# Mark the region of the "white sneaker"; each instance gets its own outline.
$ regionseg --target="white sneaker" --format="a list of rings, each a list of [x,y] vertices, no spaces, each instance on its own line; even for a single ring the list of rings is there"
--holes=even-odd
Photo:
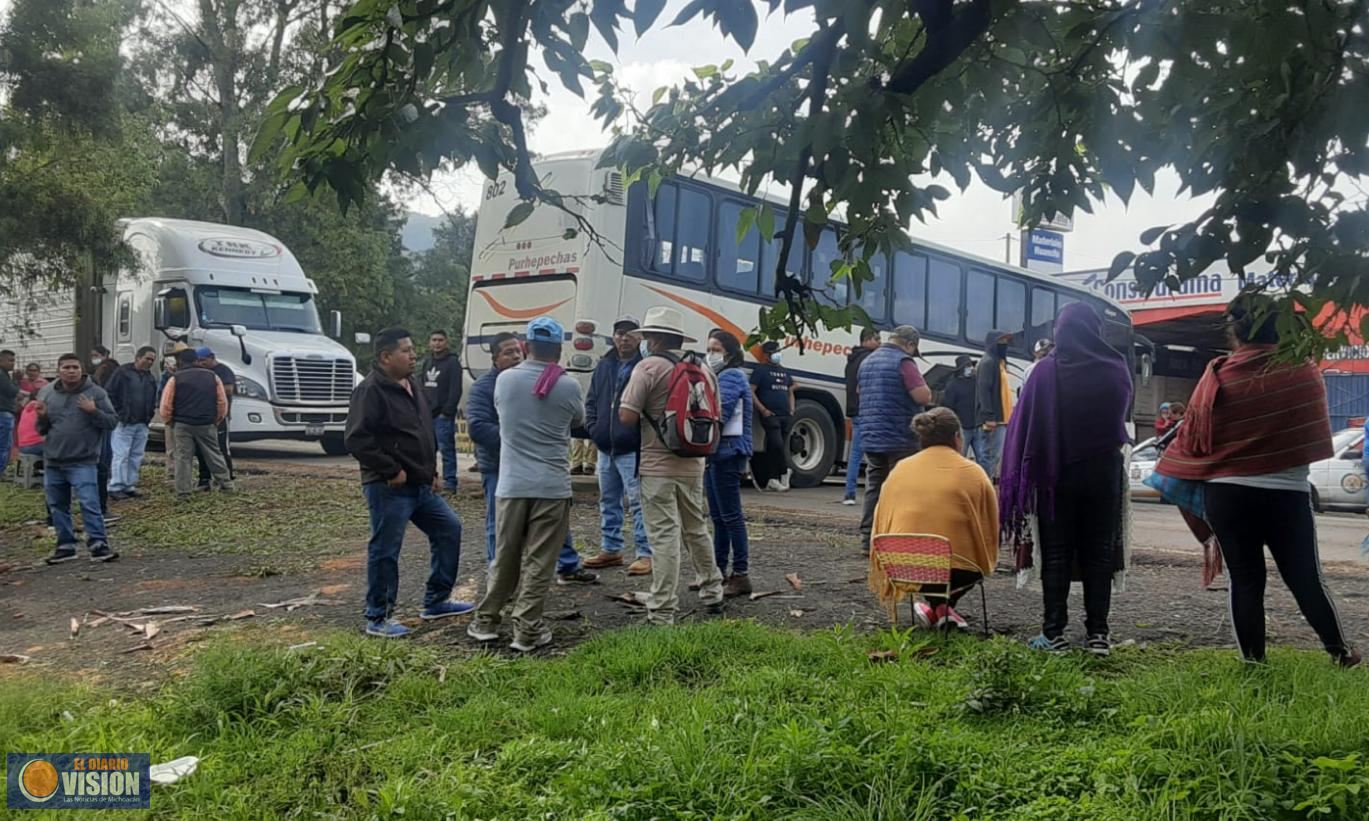
[[[790,490],[790,477],[787,472],[779,481],[780,488],[781,492],[786,492]]]
[[[497,632],[481,630],[477,626],[473,621],[467,628],[466,632],[468,636],[480,642],[490,642],[498,639],[499,637]]]
[[[516,651],[526,653],[550,644],[553,640],[553,634],[550,629],[546,629],[541,634],[530,640],[518,639],[514,640],[509,647]]]
[[[776,479],[771,479],[766,486],[766,490],[773,492],[782,492],[787,489]]]
[[[845,506],[854,506],[856,503],[856,499],[853,497],[847,497],[843,499],[842,504]]]

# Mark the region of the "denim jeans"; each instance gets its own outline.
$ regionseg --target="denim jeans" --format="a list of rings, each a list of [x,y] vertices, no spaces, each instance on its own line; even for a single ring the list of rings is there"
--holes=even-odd
[[[998,477],[998,470],[1006,435],[1007,425],[1003,423],[997,425],[993,431],[987,432],[981,427],[975,427],[972,445],[976,455],[976,461],[991,479]]]
[[[98,479],[98,465],[94,463],[67,465],[55,465],[48,463],[44,469],[44,480],[46,503],[57,533],[57,546],[71,546],[77,544],[70,507],[74,491],[82,512],[83,523],[88,545],[105,544],[107,540],[99,494]]]
[[[624,521],[624,498],[626,497],[627,512],[632,516],[637,558],[650,558],[652,554],[640,505],[640,493],[637,472],[637,453],[614,455],[598,450],[598,461],[596,470],[600,492],[599,505],[602,537],[601,546],[603,552],[615,554],[623,552],[625,546],[622,533]]]
[[[368,544],[367,585],[365,616],[369,622],[388,618],[395,608],[399,582],[399,557],[406,528],[411,522],[428,537],[431,551],[430,572],[423,601],[425,609],[447,600],[457,579],[463,526],[458,515],[427,485],[395,488],[381,482],[362,485],[370,515],[371,537]]]
[[[443,478],[444,486],[449,490],[455,490],[458,485],[457,470],[456,431],[454,417],[440,415],[433,418],[434,432],[443,466]]]
[[[137,487],[148,438],[149,428],[147,424],[128,424],[120,422],[112,433],[110,445],[112,456],[108,492],[125,492]]]
[[[728,573],[729,557],[731,560],[731,572],[736,575],[747,575],[749,570],[749,549],[747,529],[740,494],[740,480],[748,459],[745,455],[738,454],[709,462],[705,474],[705,487],[713,529],[714,556],[719,569],[725,577]]]
[[[15,428],[15,413],[0,410],[0,475],[3,475],[8,465],[11,447],[14,440]]]
[[[845,498],[855,498],[858,477],[863,460],[863,444],[859,417],[851,418],[852,436],[846,471],[845,492]]]
[[[487,564],[493,566],[496,554],[496,539],[495,512],[496,508],[495,493],[498,477],[497,473],[482,473],[481,477],[486,507],[485,525],[487,548]],[[556,573],[567,574],[575,572],[580,566],[581,558],[574,546],[573,537],[568,527],[565,540],[558,556]]]

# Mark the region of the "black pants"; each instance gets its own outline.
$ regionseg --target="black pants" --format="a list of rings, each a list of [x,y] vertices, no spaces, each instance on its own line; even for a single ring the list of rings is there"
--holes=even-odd
[[[1122,454],[1117,450],[1064,466],[1056,489],[1053,517],[1043,512],[1039,519],[1042,564],[1041,575],[1044,603],[1043,634],[1050,639],[1062,635],[1068,623],[1068,599],[1076,565],[1083,584],[1086,634],[1107,636],[1112,580],[1115,570],[1115,542],[1121,523],[1122,492]]]
[[[763,486],[770,481],[782,478],[791,468],[789,457],[789,439],[793,426],[793,416],[775,414],[761,419],[765,438],[765,450],[753,459],[753,475]]]
[[[864,455],[867,468],[863,514],[860,526],[860,533],[865,552],[869,552],[875,512],[880,497],[882,486],[899,461],[915,454],[916,450],[876,453],[867,450]]]
[[[219,447],[229,472],[230,480],[235,478],[232,459],[229,444],[228,420],[224,420],[217,427],[217,435]],[[196,457],[198,464],[198,485],[201,489],[210,487],[211,481],[211,474],[207,463],[197,448]]]
[[[1275,490],[1208,482],[1205,491],[1206,516],[1220,543],[1230,582],[1230,604],[1236,639],[1245,658],[1256,661],[1264,660],[1266,644],[1264,601],[1267,567],[1263,548],[1267,545],[1282,579],[1293,595],[1304,617],[1317,633],[1327,651],[1336,659],[1346,654],[1349,649],[1334,605],[1322,577],[1315,526],[1308,493],[1290,490]]]

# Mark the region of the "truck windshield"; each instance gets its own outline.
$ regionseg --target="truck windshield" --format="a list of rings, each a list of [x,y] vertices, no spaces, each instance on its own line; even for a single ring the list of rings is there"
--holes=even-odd
[[[311,294],[290,293],[272,294],[258,293],[245,289],[210,287],[200,287],[195,292],[200,324],[205,327],[225,327],[241,325],[254,330],[267,330],[312,333],[323,333]]]

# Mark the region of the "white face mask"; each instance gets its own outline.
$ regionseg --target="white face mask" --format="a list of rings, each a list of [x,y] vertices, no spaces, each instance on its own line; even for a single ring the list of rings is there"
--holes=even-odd
[[[639,350],[642,356],[646,357],[651,355],[649,344],[644,338],[639,344]]]
[[[92,366],[98,367],[104,360],[100,357],[92,357],[91,362]]]
[[[782,352],[776,352],[768,356],[772,364],[778,365],[782,363],[783,356]]]
[[[964,367],[961,372],[963,377],[968,377],[972,376],[973,372],[973,367]]]
[[[705,359],[707,364],[713,371],[720,371],[725,363],[725,358],[723,353],[719,352],[707,352]]]

